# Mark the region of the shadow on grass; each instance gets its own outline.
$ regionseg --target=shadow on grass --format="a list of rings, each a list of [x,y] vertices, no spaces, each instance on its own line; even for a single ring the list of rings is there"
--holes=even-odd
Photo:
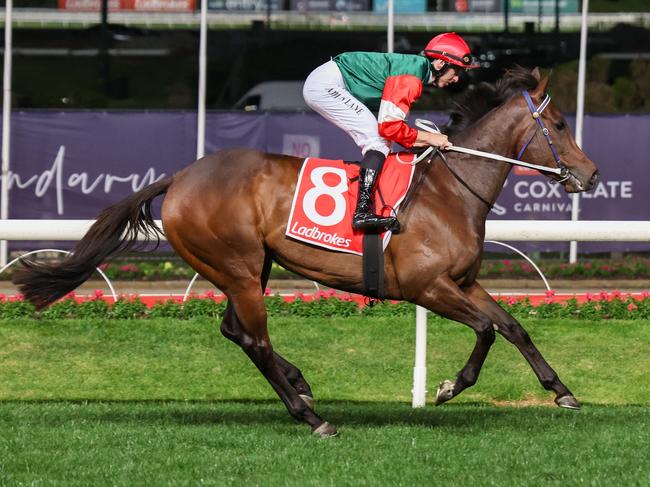
[[[386,427],[405,426],[442,427],[460,430],[480,428],[484,430],[504,429],[517,423],[555,421],[571,423],[587,421],[591,424],[624,422],[629,415],[620,413],[624,407],[632,415],[637,408],[639,415],[647,414],[649,408],[645,406],[618,406],[588,405],[581,411],[566,410],[555,407],[539,406],[511,407],[480,403],[447,404],[441,407],[429,406],[419,409],[412,409],[410,404],[400,402],[324,401],[316,404],[316,412],[328,421],[338,425],[362,427]],[[49,425],[82,419],[92,421],[126,424],[191,425],[267,425],[292,423],[291,418],[279,400],[166,401],[162,400],[140,401],[66,400],[39,400],[35,401],[0,401],[0,410],[6,406],[24,406],[28,407],[42,405],[48,408],[47,414],[39,414],[33,421]]]

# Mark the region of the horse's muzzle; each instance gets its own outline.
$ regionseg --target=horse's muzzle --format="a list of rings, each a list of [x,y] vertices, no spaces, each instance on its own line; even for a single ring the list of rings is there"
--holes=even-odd
[[[589,191],[590,190],[595,186],[598,181],[600,177],[599,171],[597,169],[592,175],[586,186],[585,191]]]
[[[572,193],[588,191],[592,189],[596,184],[599,178],[599,173],[597,169],[586,182],[584,181],[578,176],[572,172],[569,172],[569,176],[566,182],[564,183],[565,189],[568,193]]]

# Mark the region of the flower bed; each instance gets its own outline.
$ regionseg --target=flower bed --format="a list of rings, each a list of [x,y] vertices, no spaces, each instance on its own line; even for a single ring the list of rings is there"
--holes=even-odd
[[[198,317],[221,317],[225,311],[226,301],[224,296],[210,292],[200,296],[193,296],[183,303],[181,297],[143,296],[122,296],[116,301],[103,295],[100,290],[91,296],[78,296],[72,293],[39,313],[35,312],[34,307],[20,296],[12,297],[0,296],[0,319],[12,319],[22,317],[39,317],[45,319],[76,319],[97,318],[132,319],[165,317],[183,319]],[[633,293],[607,292],[572,295],[559,295],[550,290],[540,295],[496,296],[503,307],[519,319],[531,318],[616,319],[650,319],[650,292]],[[269,316],[284,316],[317,317],[338,316],[347,317],[368,315],[373,316],[413,316],[416,308],[410,303],[389,301],[370,303],[362,296],[320,291],[311,295],[298,294],[289,296],[269,295],[264,296]]]

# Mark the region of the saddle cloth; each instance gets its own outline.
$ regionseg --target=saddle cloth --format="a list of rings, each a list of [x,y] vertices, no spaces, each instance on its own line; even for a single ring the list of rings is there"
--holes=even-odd
[[[327,249],[361,255],[363,254],[363,232],[357,232],[352,229],[352,217],[357,203],[359,166],[338,160],[307,158],[303,163],[299,176],[287,225],[286,235],[294,239]],[[386,216],[396,213],[406,195],[412,180],[415,166],[398,162],[391,152],[384,165],[375,192],[375,213]],[[381,235],[384,251],[390,241],[391,231],[386,231]],[[399,159],[404,162],[411,162],[415,156],[408,153],[399,153]]]

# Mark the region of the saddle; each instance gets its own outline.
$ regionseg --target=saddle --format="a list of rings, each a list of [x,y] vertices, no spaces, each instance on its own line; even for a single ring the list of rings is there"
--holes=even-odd
[[[379,233],[365,233],[352,229],[352,219],[357,199],[359,166],[342,160],[333,160],[314,158],[307,158],[303,163],[299,175],[285,234],[290,238],[309,244],[335,251],[363,255],[364,279],[367,295],[376,298],[383,298],[383,253],[393,233],[389,230]],[[377,184],[375,195],[375,209],[377,214],[384,216],[396,215],[405,199],[411,185],[416,168],[411,162],[416,158],[414,154],[403,152],[398,155],[391,153],[387,158]]]

